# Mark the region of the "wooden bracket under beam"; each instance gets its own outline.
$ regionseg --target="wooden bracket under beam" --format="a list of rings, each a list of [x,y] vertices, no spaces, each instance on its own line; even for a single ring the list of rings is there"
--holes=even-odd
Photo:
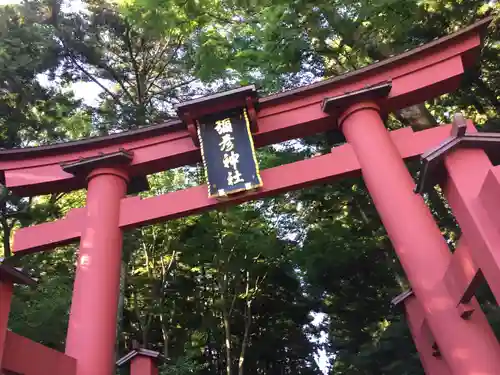
[[[441,353],[425,317],[419,301],[411,289],[410,289],[395,297],[390,303],[395,307],[403,307],[413,337],[417,348],[420,346],[419,350],[428,350],[423,347],[428,348],[430,345],[430,354],[436,358],[441,358]]]
[[[259,132],[257,116],[257,112],[255,107],[254,98],[248,95],[245,99],[246,107],[247,109],[250,122],[250,126],[252,134],[253,133]]]
[[[189,112],[188,112],[183,115],[187,124],[187,129],[190,136],[193,142],[193,143],[196,147],[200,147],[200,145],[197,132],[197,126],[196,122],[193,118]]]
[[[443,279],[443,280],[456,304],[461,317],[466,320],[470,319],[476,308],[470,303],[477,289],[485,280],[481,271],[476,265],[471,255],[470,250],[463,237],[462,237],[457,248],[452,257],[452,259]]]

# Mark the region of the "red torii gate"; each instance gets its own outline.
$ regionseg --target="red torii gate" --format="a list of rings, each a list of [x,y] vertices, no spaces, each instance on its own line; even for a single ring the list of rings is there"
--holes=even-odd
[[[73,210],[64,219],[21,229],[15,233],[13,251],[17,254],[46,250],[81,239],[65,354],[77,360],[77,375],[111,375],[115,361],[114,350],[122,239],[122,230],[197,213],[335,180],[350,175],[361,173],[412,287],[412,291],[400,296],[394,303],[404,302],[411,330],[427,374],[500,374],[500,347],[472,293],[484,274],[498,300],[500,293],[498,283],[500,262],[495,248],[500,242],[498,227],[499,207],[494,195],[500,193],[499,172],[481,148],[494,142],[494,137],[468,142],[476,129],[468,123],[469,134],[465,134],[464,121],[457,119],[453,128],[445,126],[415,133],[409,128],[388,133],[382,119],[387,113],[457,89],[465,70],[475,64],[480,53],[482,36],[491,20],[485,19],[465,29],[400,55],[339,77],[254,101],[254,87],[240,88],[192,103],[193,112],[180,114],[184,119],[121,134],[37,148],[0,151],[0,170],[5,184],[15,193],[28,196],[87,187],[87,207]],[[335,129],[342,131],[348,143],[334,148],[328,154],[262,171],[264,186],[257,191],[221,201],[207,197],[207,186],[200,186],[150,198],[126,197],[126,193],[145,189],[145,175],[201,161],[193,116],[243,104],[247,106],[253,121],[253,139],[257,147]],[[402,160],[420,156],[444,140],[443,147],[424,155],[425,169],[417,187],[420,193],[431,183],[441,183],[464,233],[457,251],[452,255],[422,198],[414,192],[415,183]],[[0,335],[1,368],[9,354]],[[7,321],[4,313],[0,318],[0,334]]]

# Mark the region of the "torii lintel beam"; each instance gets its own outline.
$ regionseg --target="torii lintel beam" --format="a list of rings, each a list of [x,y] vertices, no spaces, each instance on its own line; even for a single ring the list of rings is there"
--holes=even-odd
[[[324,98],[337,96],[388,81],[392,82],[392,88],[387,98],[380,103],[383,111],[389,112],[406,107],[454,90],[459,86],[464,71],[475,64],[480,52],[482,36],[491,20],[486,18],[458,32],[399,55],[344,75],[286,92],[259,99],[258,104],[258,132],[254,134],[255,145],[259,147],[287,140],[311,135],[333,129],[336,121],[322,111],[321,104]],[[116,152],[122,148],[132,152],[134,156],[129,168],[132,177],[145,175],[201,161],[200,150],[193,143],[185,124],[178,119],[167,123],[120,134],[42,147],[0,151],[0,170],[6,186],[17,194],[28,196],[84,188],[86,183],[81,177],[65,172],[60,165],[81,159]]]
[[[137,197],[124,198],[121,202],[120,227],[124,229],[135,227],[224,207],[238,204],[252,200],[271,196],[321,183],[332,182],[339,178],[360,174],[360,165],[350,144],[345,144],[334,148],[328,154],[268,169],[262,171],[264,186],[257,191],[223,201],[207,197],[207,186],[203,185],[145,199]],[[20,254],[46,250],[73,242],[80,238],[82,230],[85,226],[86,208],[72,209],[64,219],[19,229],[15,232],[13,250],[16,254]],[[446,125],[415,133],[408,127],[390,133],[403,159],[415,158],[442,141],[450,134],[451,125]]]

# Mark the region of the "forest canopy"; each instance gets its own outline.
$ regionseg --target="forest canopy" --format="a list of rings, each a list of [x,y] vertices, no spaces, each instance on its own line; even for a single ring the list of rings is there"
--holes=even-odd
[[[271,94],[346,73],[454,32],[488,15],[494,16],[482,49],[481,64],[467,72],[459,90],[391,114],[387,123],[392,130],[410,125],[416,132],[448,122],[457,110],[471,118],[481,131],[500,131],[500,6],[497,1],[453,0],[141,0],[97,1],[27,0],[15,5],[0,5],[0,148],[6,149],[49,144],[121,132],[160,123],[176,117],[174,106],[189,99],[248,84],[256,84],[261,95]],[[408,288],[407,281],[361,178],[353,178],[331,185],[323,185],[221,210],[127,231],[124,237],[116,350],[117,358],[131,350],[132,341],[161,352],[167,358],[161,370],[164,375],[318,375],[322,374],[419,375],[424,373],[401,311],[390,306],[391,299]],[[62,351],[64,347],[78,244],[23,257],[18,264],[39,279],[36,289],[17,288],[8,325],[15,332]],[[70,209],[85,206],[85,190],[29,198],[13,195],[0,184],[0,256],[12,256],[12,233],[19,227],[63,218]],[[261,169],[328,152],[338,141],[321,134],[257,150]],[[151,189],[141,195],[152,196],[204,183],[203,165],[193,165],[148,176]],[[428,193],[427,202],[452,248],[461,233],[439,189]],[[485,289],[478,297],[494,328],[499,328],[500,315],[493,299]]]

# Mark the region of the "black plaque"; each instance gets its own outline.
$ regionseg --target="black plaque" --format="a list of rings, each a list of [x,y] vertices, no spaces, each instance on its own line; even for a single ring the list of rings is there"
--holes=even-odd
[[[208,182],[209,197],[225,198],[232,194],[255,189],[262,185],[255,153],[247,112],[245,108],[240,108],[202,117],[199,121],[198,134],[202,155]]]

